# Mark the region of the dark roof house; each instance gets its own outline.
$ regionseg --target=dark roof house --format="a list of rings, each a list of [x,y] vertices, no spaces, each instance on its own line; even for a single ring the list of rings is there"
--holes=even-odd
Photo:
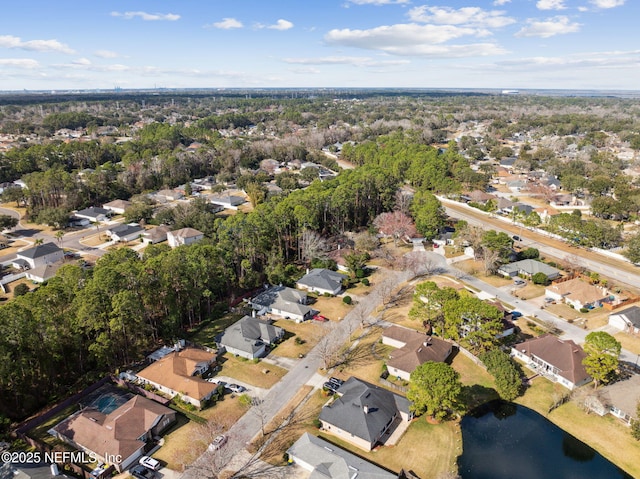
[[[328,269],[320,268],[316,268],[309,271],[301,278],[297,281],[296,286],[302,289],[323,294],[327,294],[336,295],[343,289],[343,281],[348,277],[345,275]]]
[[[266,351],[266,346],[275,342],[284,335],[284,331],[281,327],[273,326],[270,322],[248,316],[244,317],[227,328],[217,342],[229,352],[245,358],[252,359],[263,356]]]
[[[409,401],[404,397],[354,377],[351,377],[337,389],[338,398],[322,408],[319,418],[325,431],[338,437],[367,451],[371,450],[379,443],[384,443],[387,431],[392,430],[404,421],[410,421],[412,417]]]

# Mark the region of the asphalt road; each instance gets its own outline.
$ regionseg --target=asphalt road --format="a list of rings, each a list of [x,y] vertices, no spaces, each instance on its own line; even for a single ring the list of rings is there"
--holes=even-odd
[[[594,272],[623,284],[637,288],[640,284],[640,274],[633,273],[619,267],[618,261],[590,250],[571,247],[572,253],[552,246],[539,239],[541,235],[536,234],[536,239],[532,238],[531,233],[525,228],[520,228],[517,234],[522,238],[522,246],[535,247],[543,254],[563,260],[570,255],[576,259],[578,264],[590,271]],[[487,228],[487,216],[483,213],[466,206],[441,198],[442,203],[448,215],[465,220],[472,225]],[[515,233],[511,229],[507,229],[500,226],[500,220],[490,222],[489,227],[497,231],[505,232],[511,236]]]

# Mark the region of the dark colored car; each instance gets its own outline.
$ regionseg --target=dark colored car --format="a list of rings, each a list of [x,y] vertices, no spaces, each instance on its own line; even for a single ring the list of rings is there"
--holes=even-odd
[[[323,385],[323,389],[332,393],[335,393],[339,386],[335,383],[327,381]]]
[[[344,382],[344,381],[335,377],[332,377],[327,381],[334,384],[338,387],[340,387]]]
[[[130,469],[129,471],[132,476],[138,479],[155,479],[157,476],[155,472],[139,464]]]

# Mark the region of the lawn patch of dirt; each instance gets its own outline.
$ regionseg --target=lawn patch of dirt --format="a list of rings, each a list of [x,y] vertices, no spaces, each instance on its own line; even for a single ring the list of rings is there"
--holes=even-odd
[[[634,353],[640,355],[640,336],[631,334],[624,332],[619,332],[613,336],[622,344],[622,348]]]
[[[322,315],[332,321],[339,321],[345,317],[351,310],[353,306],[348,305],[344,303],[342,297],[329,297],[319,296],[315,303],[310,306],[317,310],[319,310]]]

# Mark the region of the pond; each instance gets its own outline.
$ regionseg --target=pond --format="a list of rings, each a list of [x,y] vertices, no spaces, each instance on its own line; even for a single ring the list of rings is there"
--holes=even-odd
[[[498,401],[494,401],[479,408],[463,418],[461,425],[463,440],[463,454],[458,458],[459,473],[463,479],[632,479],[632,477],[603,457],[593,449],[561,429],[534,411],[519,405]]]

